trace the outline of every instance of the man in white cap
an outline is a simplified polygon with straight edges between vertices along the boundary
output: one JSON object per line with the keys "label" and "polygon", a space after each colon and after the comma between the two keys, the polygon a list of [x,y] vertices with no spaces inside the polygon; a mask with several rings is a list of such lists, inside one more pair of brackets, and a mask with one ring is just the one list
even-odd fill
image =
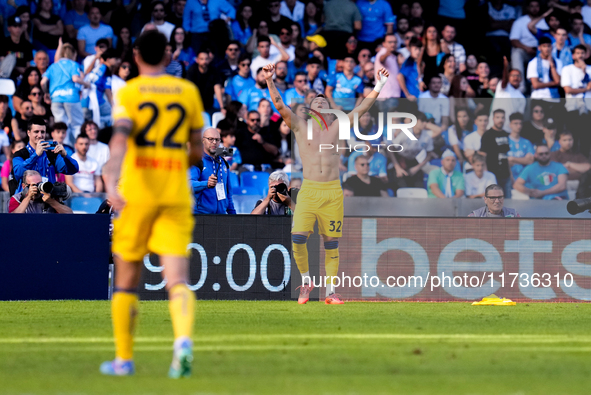
{"label": "man in white cap", "polygon": [[429,197],[446,198],[454,197],[458,198],[464,195],[465,188],[464,179],[462,173],[454,170],[456,165],[456,156],[451,150],[447,149],[442,156],[442,167],[434,170],[429,173],[428,182],[428,193]]}

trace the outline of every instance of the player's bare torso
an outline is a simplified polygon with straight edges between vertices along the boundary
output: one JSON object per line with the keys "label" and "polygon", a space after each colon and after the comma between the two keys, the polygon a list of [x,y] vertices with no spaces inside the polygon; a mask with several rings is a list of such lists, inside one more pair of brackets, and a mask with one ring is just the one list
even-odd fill
{"label": "player's bare torso", "polygon": [[[338,180],[340,176],[339,170],[340,154],[337,150],[339,142],[338,137],[339,133],[338,126],[338,122],[333,122],[329,125],[328,130],[321,128],[317,124],[313,124],[312,129],[312,139],[308,139],[307,121],[292,113],[291,125],[288,125],[294,133],[296,138],[303,167],[303,173],[304,179],[308,179],[312,181],[324,182]],[[333,148],[328,148],[332,145]]]}

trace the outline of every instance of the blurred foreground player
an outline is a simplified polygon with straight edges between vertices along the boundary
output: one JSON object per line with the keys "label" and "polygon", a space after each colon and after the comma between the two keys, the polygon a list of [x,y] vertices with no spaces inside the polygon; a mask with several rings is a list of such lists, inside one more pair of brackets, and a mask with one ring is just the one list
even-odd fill
{"label": "blurred foreground player", "polygon": [[[169,374],[172,379],[190,375],[192,356],[192,334],[194,317],[195,295],[186,285],[189,271],[187,247],[191,240],[194,223],[191,211],[192,200],[187,178],[189,163],[196,164],[202,157],[201,134],[203,108],[198,90],[192,83],[165,74],[165,66],[169,63],[164,51],[168,40],[159,31],[147,31],[135,42],[134,55],[141,75],[119,90],[113,115],[115,121],[110,146],[111,158],[104,168],[105,187],[110,201],[118,215],[113,224],[113,251],[115,263],[115,290],[112,301],[112,316],[116,349],[116,358],[101,365],[101,373],[109,375],[130,375],[134,373],[133,352],[133,333],[138,312],[138,289],[143,258],[149,252],[159,255],[169,294],[169,304],[175,339],[173,359]],[[187,158],[186,144],[190,140],[190,152]]]}
{"label": "blurred foreground player", "polygon": [[[312,122],[312,139],[308,141],[307,121],[293,113],[283,101],[273,81],[275,64],[268,64],[263,69],[273,103],[295,135],[302,161],[304,177],[293,219],[292,232],[292,244],[295,261],[302,276],[302,282],[298,303],[305,304],[309,299],[309,294],[314,286],[309,273],[307,244],[307,238],[313,231],[317,219],[319,232],[323,237],[325,252],[325,267],[327,279],[325,304],[344,304],[335,292],[335,280],[337,276],[339,263],[338,240],[342,235],[343,218],[344,216],[343,193],[340,181],[338,148],[339,142],[339,121],[323,127]],[[355,113],[360,117],[369,110],[376,100],[380,91],[386,83],[389,76],[387,69],[381,68],[378,72],[379,80],[374,89],[361,103],[348,114],[349,128],[353,126]],[[323,119],[329,118],[318,111],[331,108],[324,95],[318,95],[311,102],[309,112]]]}

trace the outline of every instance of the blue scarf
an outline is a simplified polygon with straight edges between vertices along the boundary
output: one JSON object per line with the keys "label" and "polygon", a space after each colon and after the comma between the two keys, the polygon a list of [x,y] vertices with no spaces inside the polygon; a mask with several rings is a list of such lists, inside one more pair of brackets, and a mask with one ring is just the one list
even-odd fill
{"label": "blue scarf", "polygon": [[[542,59],[539,53],[536,57],[537,61],[537,70],[538,78],[542,83],[543,81],[543,74],[544,76],[543,70]],[[552,87],[547,89],[551,90],[550,91],[552,99],[553,98],[559,98],[559,92],[557,87]],[[548,72],[549,82],[553,81],[553,78],[551,74],[550,68],[549,67]],[[547,60],[550,62],[553,61],[552,57],[551,59]]]}
{"label": "blue scarf", "polygon": [[[56,181],[55,167],[51,165],[47,155],[44,151],[41,156],[39,156],[34,170],[40,173],[41,177],[46,177],[50,182],[55,183]],[[28,151],[31,156],[36,154],[36,150],[32,148],[29,142],[26,147]]]}
{"label": "blue scarf", "polygon": [[568,65],[573,64],[572,53],[572,52],[569,46],[565,45],[563,49],[561,50],[559,55],[558,50],[556,46],[555,42],[552,46],[552,51],[551,53],[553,58],[561,60],[562,64],[562,68]]}

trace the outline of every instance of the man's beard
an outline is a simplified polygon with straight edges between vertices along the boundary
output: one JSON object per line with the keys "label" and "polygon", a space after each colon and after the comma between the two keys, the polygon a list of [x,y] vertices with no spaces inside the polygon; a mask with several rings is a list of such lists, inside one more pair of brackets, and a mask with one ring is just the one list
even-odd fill
{"label": "man's beard", "polygon": [[544,160],[545,161],[538,159],[538,161],[540,164],[540,165],[544,166],[548,165],[548,164],[550,161],[550,159]]}
{"label": "man's beard", "polygon": [[263,82],[259,82],[259,85],[262,87],[260,88],[266,89],[267,87],[267,82],[265,79]]}

